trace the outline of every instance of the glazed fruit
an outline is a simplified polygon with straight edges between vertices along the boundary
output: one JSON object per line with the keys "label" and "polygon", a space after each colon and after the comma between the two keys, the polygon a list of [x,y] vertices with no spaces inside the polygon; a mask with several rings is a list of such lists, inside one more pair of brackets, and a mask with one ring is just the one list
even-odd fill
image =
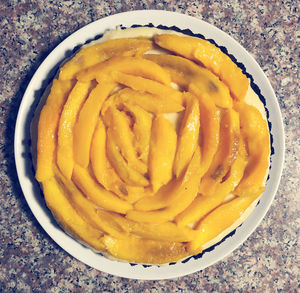
{"label": "glazed fruit", "polygon": [[115,39],[85,47],[62,66],[58,75],[52,84],[50,93],[40,114],[38,128],[36,178],[41,183],[47,205],[65,231],[94,250],[118,259],[139,263],[161,264],[176,261],[199,252],[224,237],[224,232],[234,228],[247,209],[252,208],[263,191],[269,164],[270,144],[268,126],[263,113],[247,103],[247,92],[251,90],[248,79],[234,62],[216,46],[206,40],[154,30],[152,38],[136,37]]}

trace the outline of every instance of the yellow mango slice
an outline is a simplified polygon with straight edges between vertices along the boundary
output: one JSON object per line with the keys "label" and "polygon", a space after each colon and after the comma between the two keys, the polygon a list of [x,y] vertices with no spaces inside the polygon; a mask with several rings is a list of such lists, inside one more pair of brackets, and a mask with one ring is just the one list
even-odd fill
{"label": "yellow mango slice", "polygon": [[[157,193],[150,197],[146,197],[141,199],[135,203],[134,207],[136,210],[145,211],[158,210],[172,205],[173,203],[180,202],[181,198],[185,196],[186,191],[192,183],[192,180],[194,180],[194,174],[198,174],[200,158],[201,157],[199,147],[198,152],[193,158],[190,162],[184,174],[178,178],[171,181],[166,185],[160,188]],[[196,186],[200,182],[194,182]]]}
{"label": "yellow mango slice", "polygon": [[170,221],[174,219],[174,217],[180,213],[188,207],[198,194],[198,183],[200,180],[201,172],[200,174],[199,166],[201,157],[199,148],[197,148],[191,161],[191,173],[186,177],[187,181],[180,195],[173,199],[171,205],[163,209],[152,211],[142,211],[132,210],[127,212],[126,217],[129,219],[139,222],[158,224]]}
{"label": "yellow mango slice", "polygon": [[188,208],[186,209],[180,214],[176,216],[175,221],[179,226],[184,226],[196,223],[207,214],[213,210],[223,202],[227,195],[233,191],[240,181],[242,179],[247,162],[247,156],[244,144],[242,141],[239,148],[239,154],[237,158],[233,163],[229,175],[224,182],[217,184],[215,191],[215,193],[211,196],[198,195]]}
{"label": "yellow mango slice", "polygon": [[99,119],[98,123],[96,127],[91,146],[91,163],[94,175],[99,183],[107,190],[111,191],[115,193],[122,198],[126,199],[130,202],[134,202],[147,194],[143,187],[130,186],[124,183],[117,174],[111,165],[106,155],[106,131],[103,122]]}
{"label": "yellow mango slice", "polygon": [[132,221],[128,219],[121,215],[114,213],[110,212],[110,216],[117,224],[121,226],[123,230],[143,238],[156,240],[169,241],[185,242],[190,241],[193,239],[195,232],[193,229],[185,227],[179,227],[175,224],[171,222],[162,223],[162,224],[143,223]]}
{"label": "yellow mango slice", "polygon": [[133,237],[129,237],[126,239],[118,239],[107,235],[103,238],[106,248],[110,254],[116,258],[138,263],[151,263],[160,264],[172,262],[185,257],[187,254],[185,247],[185,245],[179,242],[149,240]]}
{"label": "yellow mango slice", "polygon": [[60,68],[59,80],[74,79],[77,72],[81,70],[102,62],[114,56],[122,55],[125,56],[130,56],[139,55],[153,48],[152,41],[143,39],[131,39],[126,38],[122,39],[110,40],[109,41],[92,46],[83,48],[69,61]]}
{"label": "yellow mango slice", "polygon": [[266,173],[269,166],[270,144],[270,140],[267,122],[262,117],[259,111],[255,107],[242,103],[237,103],[235,107],[236,107],[240,114],[241,133],[245,140],[248,154],[248,163],[243,177],[239,185],[234,192],[236,194],[240,196],[258,196],[263,192]]}
{"label": "yellow mango slice", "polygon": [[202,179],[199,188],[199,192],[205,195],[212,195],[214,192],[217,183],[220,182],[230,169],[230,167],[237,157],[240,137],[239,114],[232,109],[225,109],[222,114],[220,130],[220,141],[218,149],[210,166],[207,172]]}
{"label": "yellow mango slice", "polygon": [[76,121],[79,110],[89,93],[91,83],[85,83],[77,82],[70,94],[65,104],[60,117],[59,124],[58,132],[57,155],[57,164],[63,175],[69,179],[71,178],[73,169],[74,162],[73,153],[73,128]]}
{"label": "yellow mango slice", "polygon": [[109,215],[109,213],[99,209],[96,205],[86,198],[75,185],[73,182],[67,179],[56,169],[56,179],[60,182],[63,189],[64,193],[68,198],[71,204],[78,214],[88,223],[93,227],[103,232],[119,238],[124,236],[128,233],[117,222],[113,221]]}
{"label": "yellow mango slice", "polygon": [[173,163],[175,155],[177,140],[177,136],[176,132],[172,123],[161,115],[158,115],[153,121],[152,125],[149,155],[149,175],[153,190],[155,192],[163,185],[167,184],[172,178],[172,171]]}
{"label": "yellow mango slice", "polygon": [[125,113],[120,111],[114,107],[109,107],[105,113],[103,118],[106,125],[109,129],[112,136],[112,138],[120,150],[124,158],[127,162],[129,167],[134,169],[138,172],[144,174],[147,172],[147,167],[145,163],[138,159],[137,153],[134,147],[134,135],[131,129],[131,120]]}
{"label": "yellow mango slice", "polygon": [[187,59],[183,58],[179,56],[161,54],[145,54],[144,58],[151,60],[157,63],[165,69],[170,74],[172,81],[179,85],[179,86],[185,90],[188,90],[195,94],[199,92],[202,94],[206,94],[209,98],[213,100],[216,105],[223,108],[228,108],[232,107],[232,99],[228,87],[224,83],[219,80],[220,79],[207,69],[202,67]]}
{"label": "yellow mango slice", "polygon": [[199,251],[204,244],[213,239],[220,234],[224,230],[229,227],[237,221],[244,212],[255,199],[252,197],[238,197],[228,202],[223,204],[214,210],[205,217],[201,221],[196,228],[198,232],[197,236],[195,237],[193,241],[189,242],[188,247],[190,252]]}
{"label": "yellow mango slice", "polygon": [[153,80],[166,85],[170,85],[171,80],[169,74],[163,69],[158,65],[152,61],[141,58],[125,57],[113,57],[105,62],[97,64],[82,71],[77,74],[76,76],[78,80],[86,82],[95,79],[101,83],[102,80],[107,78],[111,73],[115,71],[142,77]]}
{"label": "yellow mango slice", "polygon": [[99,230],[94,228],[81,218],[72,206],[67,198],[64,193],[61,187],[55,178],[55,177],[50,178],[50,179],[43,181],[43,191],[46,203],[49,208],[54,215],[57,220],[64,229],[66,231],[73,236],[83,241],[95,249],[99,251],[105,250],[102,240],[103,233]]}
{"label": "yellow mango slice", "polygon": [[197,99],[188,93],[185,93],[185,97],[187,100],[187,104],[182,123],[181,124],[179,132],[177,148],[175,157],[174,162],[174,172],[177,178],[179,177],[186,168],[191,159],[196,148],[198,144],[199,133],[200,123],[200,114],[199,103]]}
{"label": "yellow mango slice", "polygon": [[220,119],[220,112],[212,101],[205,95],[199,94],[198,98],[200,109],[200,130],[199,137],[200,135],[201,158],[201,162],[200,166],[201,172],[202,177],[207,171],[211,163],[218,148],[219,144]]}
{"label": "yellow mango slice", "polygon": [[131,75],[120,72],[113,72],[112,75],[113,80],[119,83],[135,90],[138,91],[149,93],[160,96],[164,96],[175,101],[176,103],[183,104],[183,100],[181,92],[178,91],[172,88],[162,84],[156,81],[148,79],[138,76]]}
{"label": "yellow mango slice", "polygon": [[92,142],[91,147],[91,163],[94,175],[99,183],[104,186],[105,189],[112,191],[118,195],[121,193],[127,193],[126,186],[115,172],[106,156],[106,130],[102,120],[99,120],[94,133]]}
{"label": "yellow mango slice", "polygon": [[160,95],[156,95],[133,90],[129,88],[126,88],[119,91],[119,101],[136,105],[151,113],[155,114],[168,113],[174,113],[183,111],[184,107],[180,104],[171,99],[168,99],[168,97]]}
{"label": "yellow mango slice", "polygon": [[63,106],[68,95],[70,91],[73,86],[73,82],[70,81],[62,82],[55,79],[52,85],[51,91],[43,108],[40,114],[38,126],[37,154],[36,179],[40,182],[50,179],[54,175],[53,170],[54,153],[56,145],[57,139],[57,131],[59,119]]}
{"label": "yellow mango slice", "polygon": [[91,92],[80,111],[78,119],[74,126],[73,149],[74,155],[74,159],[76,163],[85,168],[89,165],[90,151],[90,147],[93,133],[98,119],[99,113],[103,103],[113,89],[116,85],[113,83],[107,83],[105,84],[98,84]]}
{"label": "yellow mango slice", "polygon": [[133,143],[137,154],[138,158],[147,164],[148,159],[149,149],[150,138],[151,134],[152,118],[149,113],[144,110],[139,106],[124,102],[121,107],[123,111],[128,112],[132,116],[134,121],[133,128],[134,138],[135,138]]}
{"label": "yellow mango slice", "polygon": [[191,60],[199,62],[219,77],[229,88],[235,99],[239,100],[243,100],[248,89],[249,83],[249,79],[243,74],[241,69],[225,54],[221,50],[211,43],[209,41],[188,36],[182,36],[164,34],[160,35],[156,35],[154,38],[155,43],[161,47],[176,53],[177,54],[185,57]]}
{"label": "yellow mango slice", "polygon": [[107,135],[106,152],[109,160],[111,164],[117,173],[124,182],[130,185],[139,186],[147,186],[149,185],[149,181],[141,174],[134,169],[129,166],[122,156],[120,152],[120,150],[112,138],[111,130],[110,127],[107,131]]}
{"label": "yellow mango slice", "polygon": [[74,167],[72,179],[79,188],[87,197],[89,199],[96,205],[103,208],[108,210],[113,211],[120,213],[125,213],[132,208],[131,204],[119,198],[111,192],[106,190],[99,185],[90,175],[88,170],[83,168],[76,164],[75,163]]}

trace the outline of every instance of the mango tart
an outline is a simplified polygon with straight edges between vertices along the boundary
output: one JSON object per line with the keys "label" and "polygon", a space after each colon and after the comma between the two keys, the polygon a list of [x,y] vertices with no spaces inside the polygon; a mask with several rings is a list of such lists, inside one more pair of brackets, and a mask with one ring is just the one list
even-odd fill
{"label": "mango tart", "polygon": [[206,40],[158,29],[137,28],[107,32],[102,39],[85,46],[61,66],[58,74],[53,81],[42,110],[37,112],[36,177],[42,187],[46,203],[56,219],[66,232],[95,251],[120,260],[148,264],[162,264],[176,261],[198,253],[219,241],[242,222],[253,209],[264,188],[269,166],[270,146],[269,132],[263,106],[251,88],[248,78],[236,64],[216,46]]}

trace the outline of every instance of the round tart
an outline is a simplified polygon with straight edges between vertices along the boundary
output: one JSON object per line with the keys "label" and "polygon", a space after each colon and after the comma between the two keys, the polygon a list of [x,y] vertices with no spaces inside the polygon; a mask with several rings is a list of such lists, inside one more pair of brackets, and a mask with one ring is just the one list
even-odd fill
{"label": "round tart", "polygon": [[198,253],[219,241],[244,221],[254,208],[264,188],[269,166],[270,144],[268,125],[263,105],[251,87],[249,80],[239,67],[218,47],[206,40],[181,34],[174,31],[151,28],[136,28],[106,32],[101,39],[82,47],[80,51],[62,65],[46,96],[46,101],[39,115],[37,144],[36,179],[41,183],[47,205],[64,230],[78,240],[96,251],[117,259],[131,262],[149,264],[161,264],[173,262]]}

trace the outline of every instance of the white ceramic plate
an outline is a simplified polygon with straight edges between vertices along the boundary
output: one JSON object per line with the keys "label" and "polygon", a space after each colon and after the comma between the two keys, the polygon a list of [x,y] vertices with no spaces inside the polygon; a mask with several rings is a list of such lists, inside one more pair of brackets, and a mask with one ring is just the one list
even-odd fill
{"label": "white ceramic plate", "polygon": [[[284,138],[281,114],[274,92],[269,82],[257,63],[244,48],[225,33],[210,24],[192,17],[172,12],[147,10],[149,11],[136,11],[121,13],[101,19],[90,24],[75,32],[55,48],[44,61],[38,69],[30,82],[22,100],[17,119],[15,133],[15,160],[20,183],[27,201],[33,213],[41,225],[57,244],[70,254],[89,266],[104,272],[123,277],[139,279],[164,279],[177,277],[189,274],[203,269],[222,259],[244,242],[260,223],[270,206],[277,190],[280,179],[284,158]],[[65,233],[56,223],[46,206],[38,184],[35,180],[30,153],[30,123],[36,106],[46,86],[54,75],[61,61],[69,55],[75,47],[93,39],[109,29],[114,29],[119,25],[130,27],[134,25],[150,25],[159,26],[176,27],[182,30],[188,29],[195,34],[201,34],[207,39],[212,39],[220,46],[224,46],[228,51],[232,55],[245,66],[246,72],[252,76],[254,82],[259,88],[262,95],[265,99],[265,105],[269,114],[268,120],[271,127],[272,143],[271,168],[265,191],[254,211],[241,226],[236,229],[230,236],[196,258],[191,258],[184,262],[179,262],[164,266],[154,266],[132,265],[128,263],[110,260],[87,249]]]}

